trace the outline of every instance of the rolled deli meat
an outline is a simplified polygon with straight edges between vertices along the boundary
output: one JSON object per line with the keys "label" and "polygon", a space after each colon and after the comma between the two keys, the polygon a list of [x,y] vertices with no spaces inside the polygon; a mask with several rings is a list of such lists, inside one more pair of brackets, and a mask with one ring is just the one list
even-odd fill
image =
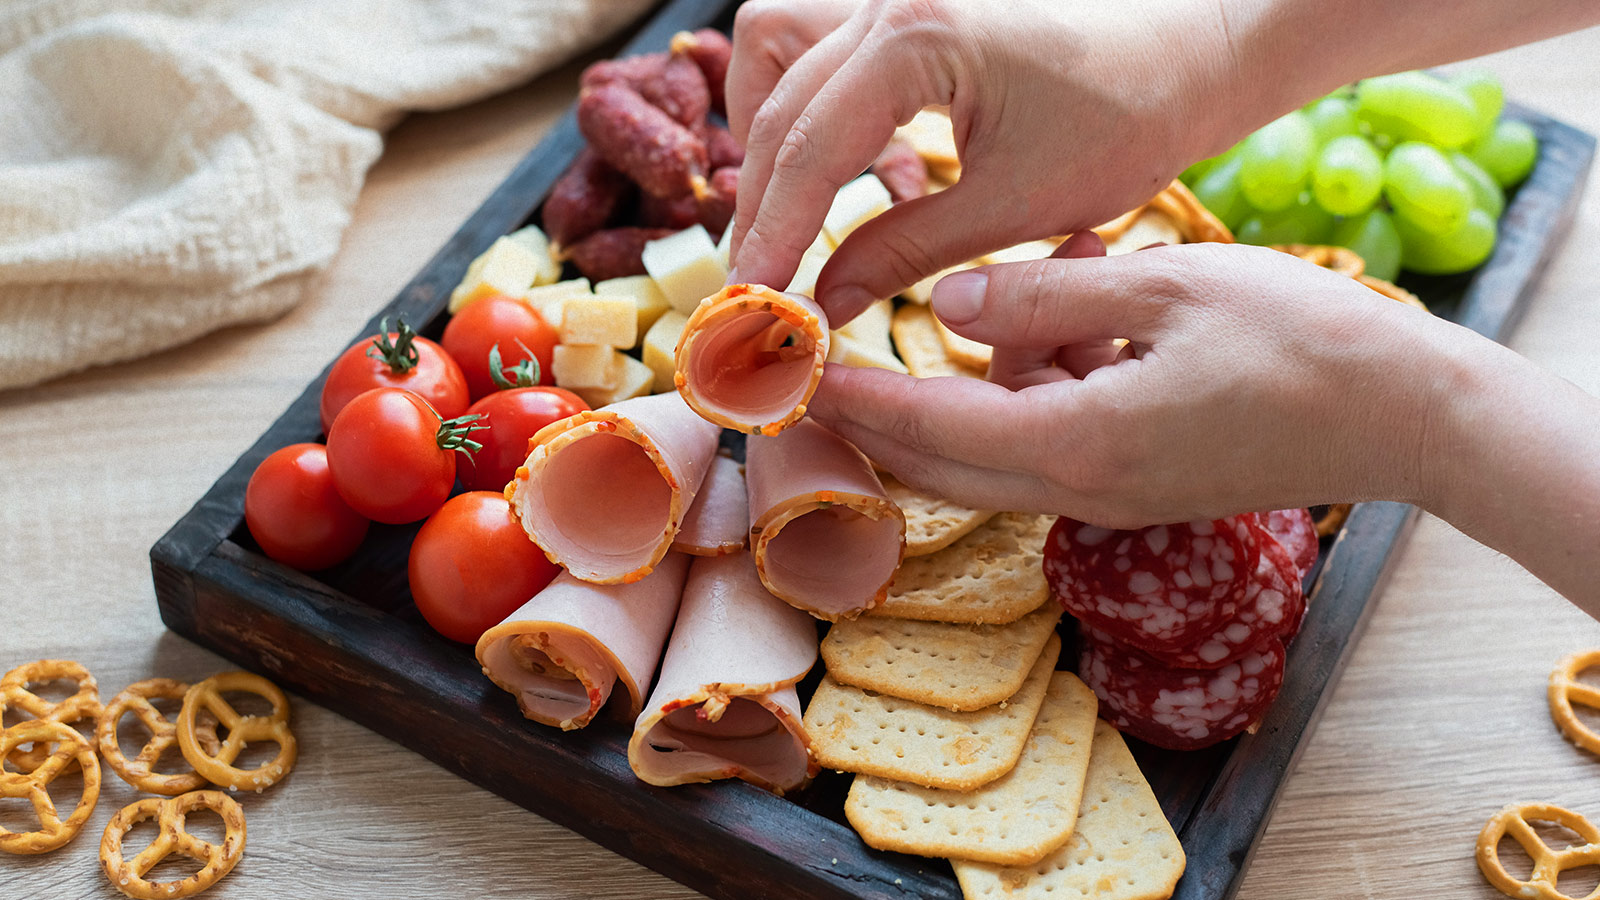
{"label": "rolled deli meat", "polygon": [[752,554],[761,579],[771,593],[793,606],[830,621],[854,617],[882,602],[905,551],[905,516],[888,495],[866,457],[850,443],[809,419],[771,437],[751,437],[746,444],[746,465]]}
{"label": "rolled deli meat", "polygon": [[692,408],[712,423],[746,433],[768,435],[784,430],[801,420],[821,377],[829,348],[829,329],[825,314],[813,298],[753,284],[735,284],[702,301],[690,318],[676,349],[674,383]]}
{"label": "rolled deli meat", "polygon": [[678,609],[688,565],[687,556],[673,552],[664,558],[649,577],[628,584],[598,585],[584,582],[564,572],[501,623],[484,632],[476,646],[476,657],[489,679],[515,696],[525,717],[570,731],[587,725],[621,685],[622,695],[620,712],[628,718],[636,718]]}
{"label": "rolled deli meat", "polygon": [[748,533],[748,504],[745,478],[742,466],[730,458],[720,456],[715,459],[673,544],[671,549],[697,556],[717,556],[744,550]]}
{"label": "rolled deli meat", "polygon": [[557,563],[581,580],[604,584],[623,583],[643,578],[660,562],[674,542],[716,455],[719,429],[690,410],[679,395],[668,393],[626,400],[556,422],[539,431],[530,442],[531,451],[524,466],[517,471],[510,493],[511,506],[526,533]]}
{"label": "rolled deli meat", "polygon": [[818,642],[814,620],[771,596],[758,579],[750,554],[742,553],[693,559],[659,680],[636,723],[629,745],[629,764],[640,779],[662,787],[736,777],[781,794],[804,786],[819,770],[810,752],[795,686],[816,661]]}

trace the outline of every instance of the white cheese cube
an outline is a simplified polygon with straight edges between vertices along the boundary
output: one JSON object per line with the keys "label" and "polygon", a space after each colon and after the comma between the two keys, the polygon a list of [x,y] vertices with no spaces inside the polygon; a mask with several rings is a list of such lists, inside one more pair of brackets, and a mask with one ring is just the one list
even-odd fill
{"label": "white cheese cube", "polygon": [[798,264],[796,272],[786,290],[792,292],[814,297],[817,280],[823,267],[831,256],[832,248],[826,236],[820,233],[810,247],[806,250]]}
{"label": "white cheese cube", "polygon": [[553,327],[559,327],[562,321],[565,301],[571,298],[591,296],[590,283],[585,277],[531,288],[519,294],[521,299],[536,311]]}
{"label": "white cheese cube", "polygon": [[605,296],[591,294],[565,299],[562,308],[563,312],[558,331],[559,338],[562,343],[602,345],[623,349],[631,348],[637,341],[637,306],[631,298],[624,296]]}
{"label": "white cheese cube", "polygon": [[729,272],[704,226],[696,225],[645,245],[641,256],[647,271],[674,309],[687,315],[693,312],[702,299],[721,291]]}
{"label": "white cheese cube", "polygon": [[982,260],[986,264],[997,264],[1037,260],[1049,257],[1061,241],[1037,240],[1020,244],[991,253]]}
{"label": "white cheese cube", "polygon": [[648,275],[639,275],[606,280],[594,284],[595,295],[614,296],[624,296],[630,298],[636,307],[636,335],[642,337],[662,314],[671,308],[665,296]]}
{"label": "white cheese cube", "polygon": [[876,176],[868,174],[849,182],[839,189],[824,222],[824,231],[835,248],[844,241],[846,237],[867,220],[889,209],[892,204],[891,194]]}
{"label": "white cheese cube", "polygon": [[523,244],[508,237],[501,237],[470,264],[463,280],[452,292],[448,311],[453,314],[476,300],[498,293],[517,297],[535,283],[535,278],[541,274],[541,259]]}
{"label": "white cheese cube", "polygon": [[838,331],[834,331],[831,337],[827,361],[857,367],[874,367],[886,369],[904,374],[909,374],[905,365],[888,349],[865,345]]}
{"label": "white cheese cube", "polygon": [[620,365],[618,359],[620,355],[613,347],[598,345],[557,344],[553,350],[552,369],[557,385],[561,387],[576,390],[580,388],[611,388],[617,385]]}
{"label": "white cheese cube", "polygon": [[733,230],[734,230],[731,220],[729,225],[725,228],[716,246],[717,252],[724,266],[731,266],[731,245]]}
{"label": "white cheese cube", "polygon": [[593,408],[599,408],[623,400],[651,393],[654,374],[650,368],[640,361],[619,352],[617,356],[618,375],[616,384],[611,388],[581,388],[573,390]]}
{"label": "white cheese cube", "polygon": [[532,285],[542,285],[554,283],[560,279],[562,265],[545,233],[538,226],[529,225],[508,235],[509,239],[518,242],[529,250],[540,262]]}
{"label": "white cheese cube", "polygon": [[891,300],[881,300],[872,304],[855,318],[836,329],[859,345],[891,351],[890,328],[893,311]]}
{"label": "white cheese cube", "polygon": [[643,361],[654,373],[653,390],[658,393],[674,390],[675,356],[676,347],[687,325],[688,317],[674,310],[664,314],[654,323],[645,336],[642,353]]}

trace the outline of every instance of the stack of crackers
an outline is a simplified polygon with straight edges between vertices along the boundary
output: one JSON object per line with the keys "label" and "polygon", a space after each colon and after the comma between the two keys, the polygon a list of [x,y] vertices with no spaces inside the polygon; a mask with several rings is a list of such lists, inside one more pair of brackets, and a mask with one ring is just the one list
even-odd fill
{"label": "stack of crackers", "polygon": [[968,509],[921,494],[887,476],[884,483],[907,517],[907,555],[884,604],[858,620],[835,623],[820,647],[827,670],[803,718],[821,765],[857,774],[846,801],[846,816],[865,841],[875,848],[950,859],[966,898],[1089,896],[1124,899],[1169,897],[1184,868],[1184,854],[1158,803],[1117,731],[1097,718],[1097,698],[1074,674],[1055,670],[1062,651],[1056,627],[1062,612],[1050,598],[1040,563],[1050,517]]}

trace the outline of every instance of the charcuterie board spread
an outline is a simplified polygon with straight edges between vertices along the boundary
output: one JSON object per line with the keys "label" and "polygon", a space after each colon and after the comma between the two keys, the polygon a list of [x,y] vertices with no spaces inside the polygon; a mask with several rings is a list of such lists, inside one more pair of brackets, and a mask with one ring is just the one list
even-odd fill
{"label": "charcuterie board spread", "polygon": [[[970,509],[903,483],[804,414],[826,364],[880,367],[916,377],[983,377],[991,349],[948,331],[928,307],[933,277],[833,328],[812,295],[822,265],[854,228],[896,203],[947,187],[961,175],[948,115],[928,109],[904,127],[870,172],[845,185],[790,285],[727,285],[729,229],[742,151],[721,120],[727,3],[684,0],[668,4],[619,57],[588,68],[576,107],[367,330],[152,552],[161,611],[169,626],[409,746],[493,790],[707,893],[722,897],[1228,897],[1413,511],[1393,504],[1265,511],[1123,532],[1030,512]],[[1396,300],[1453,317],[1494,337],[1509,322],[1567,220],[1593,141],[1540,116],[1513,111],[1539,135],[1539,166],[1510,198],[1491,259],[1472,275],[1379,281],[1349,248],[1287,243],[1279,248],[1349,276]],[[1148,202],[1096,230],[1109,253],[1234,237],[1229,227],[1178,180]],[[1003,249],[967,266],[1049,257],[1061,238]],[[292,482],[319,499],[311,511],[280,502]],[[1133,353],[1117,343],[1103,365]]]}

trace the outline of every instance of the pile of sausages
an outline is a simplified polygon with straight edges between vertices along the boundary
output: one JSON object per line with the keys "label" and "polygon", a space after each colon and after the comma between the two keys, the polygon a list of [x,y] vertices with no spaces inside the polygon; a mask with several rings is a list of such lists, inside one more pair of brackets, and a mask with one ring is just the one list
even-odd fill
{"label": "pile of sausages", "polygon": [[645,273],[641,255],[645,243],[699,223],[716,239],[733,217],[742,147],[711,115],[725,116],[724,83],[732,49],[727,37],[711,28],[675,36],[670,51],[597,62],[583,72],[577,113],[579,128],[588,144],[554,186],[542,209],[542,225],[561,258],[570,259],[585,276],[595,281]]}
{"label": "pile of sausages", "polygon": [[1174,749],[1196,749],[1218,743],[1255,726],[1278,693],[1283,680],[1287,644],[1298,630],[1307,608],[1301,582],[1318,557],[1317,536],[1310,512],[1302,508],[1122,531],[1101,528],[1063,517],[1056,522],[1046,542],[1044,569],[1057,601],[1080,622],[1079,674],[1098,695],[1104,716],[1121,730],[1154,745]]}

